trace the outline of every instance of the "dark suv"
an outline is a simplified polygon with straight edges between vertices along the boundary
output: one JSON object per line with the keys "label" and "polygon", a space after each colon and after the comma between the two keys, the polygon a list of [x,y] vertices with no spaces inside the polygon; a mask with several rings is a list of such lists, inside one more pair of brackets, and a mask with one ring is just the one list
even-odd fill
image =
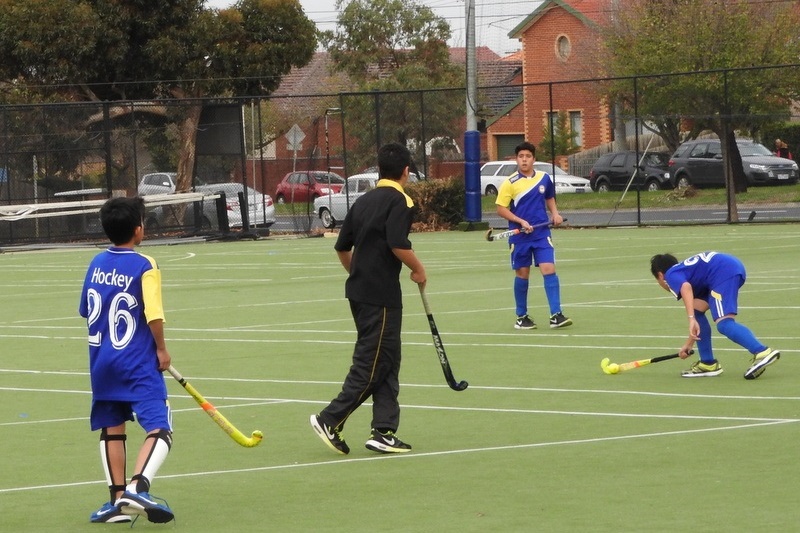
{"label": "dark suv", "polygon": [[[589,178],[592,189],[598,192],[605,192],[624,189],[630,180],[637,163],[637,155],[635,151],[621,151],[606,154],[600,157],[591,168]],[[644,155],[641,167],[630,187],[642,187],[646,190],[653,191],[671,187],[670,176],[668,169],[669,154],[658,152],[649,152]],[[639,157],[643,157],[640,152]]]}
{"label": "dark suv", "polygon": [[[670,158],[669,164],[673,185],[677,187],[701,186],[724,186],[725,182],[720,141],[715,139],[704,139],[684,142]],[[794,161],[775,156],[770,150],[761,144],[748,140],[737,140],[748,185],[774,183],[796,183],[798,179],[798,165]]]}

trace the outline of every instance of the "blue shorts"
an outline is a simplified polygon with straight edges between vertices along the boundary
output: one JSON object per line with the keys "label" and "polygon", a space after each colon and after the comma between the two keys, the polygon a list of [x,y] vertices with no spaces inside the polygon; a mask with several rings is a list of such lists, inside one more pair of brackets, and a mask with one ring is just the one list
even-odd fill
{"label": "blue shorts", "polygon": [[117,426],[125,422],[134,421],[134,412],[139,423],[147,433],[159,429],[164,429],[172,431],[172,415],[168,400],[146,400],[133,402],[121,401],[97,400],[92,402],[90,421],[92,431],[104,428]]}
{"label": "blue shorts", "polygon": [[740,275],[736,275],[720,283],[715,284],[707,294],[695,297],[707,301],[713,320],[715,321],[724,316],[729,314],[738,315],[738,296],[739,290],[745,282],[745,278]]}
{"label": "blue shorts", "polygon": [[511,268],[515,270],[522,268],[529,267],[533,265],[538,267],[542,263],[555,263],[555,253],[550,236],[545,239],[539,239],[531,241],[524,241],[516,243],[510,245]]}

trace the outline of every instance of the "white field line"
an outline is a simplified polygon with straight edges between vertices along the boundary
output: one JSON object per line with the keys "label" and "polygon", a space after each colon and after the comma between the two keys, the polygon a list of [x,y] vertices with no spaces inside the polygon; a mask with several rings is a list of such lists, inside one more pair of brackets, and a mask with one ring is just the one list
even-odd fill
{"label": "white field line", "polygon": [[[159,480],[203,476],[261,472],[299,468],[318,467],[383,460],[413,460],[433,457],[473,453],[507,451],[542,448],[546,447],[590,444],[647,438],[677,436],[691,434],[756,428],[766,426],[796,422],[793,420],[777,420],[773,421],[735,425],[722,427],[622,435],[592,438],[509,445],[493,446],[415,453],[392,456],[388,455],[300,463],[220,470],[192,472],[159,476]],[[0,494],[5,493],[39,490],[56,489],[105,483],[101,480],[88,481],[19,487],[0,489]]]}
{"label": "white field line", "polygon": [[[612,394],[686,398],[740,400],[788,400],[793,401],[800,400],[800,396],[768,396],[734,395],[693,394],[644,391],[625,391],[609,389],[577,389],[511,386],[498,386],[478,385],[470,384],[470,390],[549,393],[586,394]],[[308,385],[340,385],[342,381],[312,380],[299,380],[252,378],[233,378],[186,376],[192,383],[203,382],[244,383],[295,385],[301,386]],[[89,373],[85,371],[48,371],[17,369],[6,369],[0,368],[0,374],[54,375],[61,376],[83,376],[88,377]],[[90,391],[71,389],[66,390],[56,389],[0,387],[0,391],[16,391],[45,392],[75,394],[90,394]],[[265,402],[283,401],[288,402],[300,402],[306,400],[288,399],[271,399],[244,397],[222,396],[204,396],[210,400],[227,400]],[[415,388],[434,388],[447,389],[444,383],[435,385],[427,384],[403,383],[402,387]],[[616,379],[611,376],[607,379]]]}

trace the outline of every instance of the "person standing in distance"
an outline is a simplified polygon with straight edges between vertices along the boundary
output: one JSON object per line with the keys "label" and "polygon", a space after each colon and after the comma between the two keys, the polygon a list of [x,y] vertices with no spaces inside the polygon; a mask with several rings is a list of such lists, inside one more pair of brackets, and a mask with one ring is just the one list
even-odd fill
{"label": "person standing in distance", "polygon": [[735,321],[738,311],[738,294],[746,279],[745,267],[737,257],[719,252],[710,251],[695,255],[680,262],[672,254],[658,254],[651,258],[651,272],[660,286],[678,299],[683,301],[689,324],[689,336],[680,352],[680,358],[687,358],[692,347],[697,342],[700,359],[682,373],[682,377],[714,377],[724,372],[713,354],[711,336],[711,326],[705,313],[709,311],[719,333],[748,350],[753,356],[750,366],[744,374],[746,380],[756,379],[765,371],[766,367],[779,359],[781,353],[762,344],[746,326]]}
{"label": "person standing in distance", "polygon": [[[516,306],[515,329],[535,329],[536,325],[528,314],[528,291],[531,266],[537,266],[542,274],[545,292],[550,311],[550,328],[559,328],[571,325],[572,320],[564,316],[561,309],[560,284],[555,267],[555,254],[549,226],[548,211],[552,219],[552,224],[558,227],[563,221],[556,204],[554,181],[548,173],[535,171],[533,167],[535,160],[535,146],[528,142],[523,142],[515,148],[518,170],[501,184],[496,201],[498,215],[509,221],[509,229],[520,229],[519,233],[509,239],[511,266],[515,273],[513,290]],[[541,227],[532,228],[538,224],[545,224]]]}
{"label": "person standing in distance", "polygon": [[403,145],[391,143],[381,147],[378,152],[379,179],[376,188],[358,198],[346,215],[334,247],[341,263],[348,274],[345,287],[357,333],[351,366],[338,396],[317,415],[311,415],[310,424],[321,440],[334,451],[341,454],[348,454],[350,450],[341,433],[348,418],[363,402],[372,397],[372,429],[365,448],[380,453],[402,453],[410,451],[412,447],[395,436],[400,420],[399,389],[399,375],[401,360],[402,293],[399,276],[404,264],[411,270],[410,279],[424,288],[427,279],[424,267],[413,251],[409,236],[415,210],[412,199],[403,191],[413,167],[410,151]]}
{"label": "person standing in distance", "polygon": [[[93,523],[130,522],[132,515],[144,515],[150,522],[163,523],[173,520],[174,515],[166,503],[159,503],[149,493],[151,482],[170,451],[172,443],[171,413],[167,398],[167,391],[162,372],[170,366],[171,358],[164,340],[164,315],[161,291],[161,275],[155,260],[133,250],[143,241],[145,208],[142,198],[111,198],[99,209],[102,227],[113,245],[93,258],[88,268],[80,298],[79,314],[87,320],[89,343],[89,359],[92,400],[90,423],[92,431],[100,430],[100,454],[111,498],[89,517]],[[134,475],[126,483],[126,422],[135,420],[133,415],[147,434],[137,456]]]}

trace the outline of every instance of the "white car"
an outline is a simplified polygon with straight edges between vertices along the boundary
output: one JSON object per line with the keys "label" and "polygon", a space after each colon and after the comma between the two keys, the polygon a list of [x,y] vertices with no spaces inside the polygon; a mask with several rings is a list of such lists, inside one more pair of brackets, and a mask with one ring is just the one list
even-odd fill
{"label": "white car", "polygon": [[347,178],[345,186],[340,193],[335,193],[314,199],[314,211],[319,217],[323,226],[329,229],[334,228],[338,222],[343,221],[350,207],[356,199],[368,191],[375,188],[378,180],[378,172],[366,172],[368,173],[357,174]]}
{"label": "white car", "polygon": [[[537,160],[534,164],[534,170],[545,172],[553,176],[557,194],[564,193],[587,193],[592,191],[588,179],[571,175],[556,165],[553,174],[553,164]],[[484,164],[481,168],[481,195],[496,195],[502,182],[517,171],[517,165],[515,161],[491,161]]]}
{"label": "white car", "polygon": [[[345,186],[341,192],[319,197],[314,200],[314,211],[319,217],[323,226],[329,229],[334,228],[338,222],[343,221],[350,207],[356,199],[368,191],[375,188],[379,177],[378,172],[365,172],[348,177]],[[419,181],[415,174],[410,174],[409,183]]]}

